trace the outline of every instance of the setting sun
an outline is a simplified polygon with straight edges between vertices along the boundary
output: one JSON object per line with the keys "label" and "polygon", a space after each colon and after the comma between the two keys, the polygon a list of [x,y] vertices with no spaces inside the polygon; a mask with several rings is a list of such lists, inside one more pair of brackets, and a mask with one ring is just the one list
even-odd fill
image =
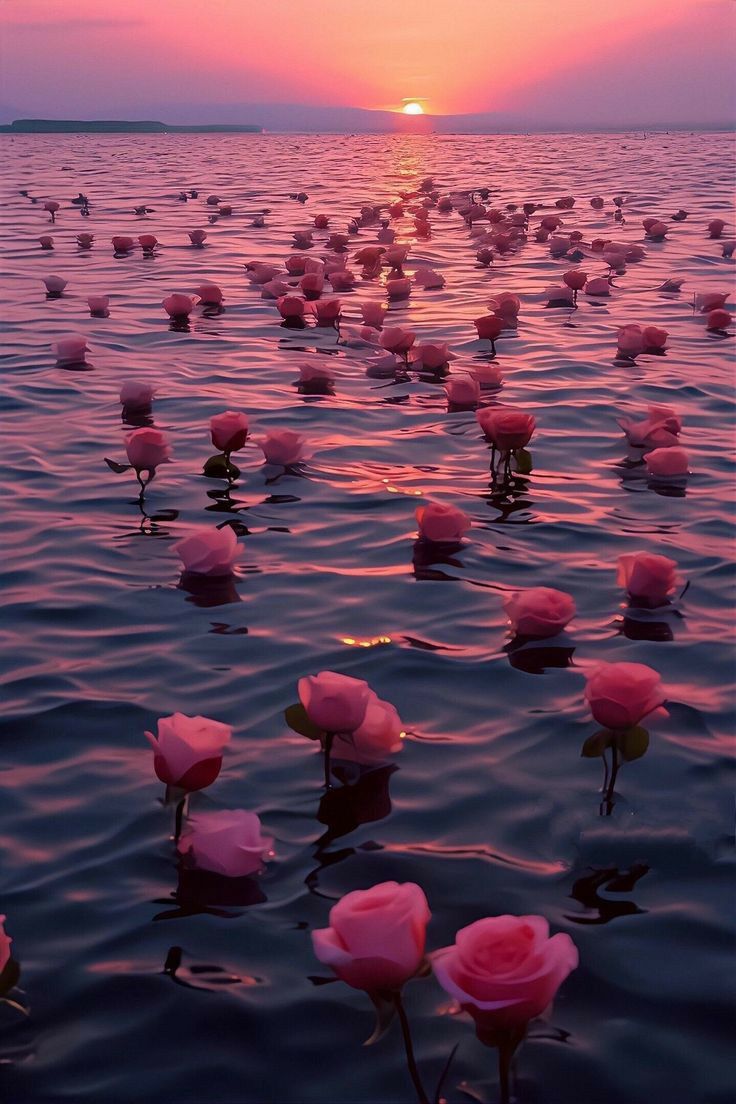
{"label": "setting sun", "polygon": [[424,114],[424,110],[421,104],[415,101],[410,101],[405,104],[402,110],[406,115],[419,115]]}

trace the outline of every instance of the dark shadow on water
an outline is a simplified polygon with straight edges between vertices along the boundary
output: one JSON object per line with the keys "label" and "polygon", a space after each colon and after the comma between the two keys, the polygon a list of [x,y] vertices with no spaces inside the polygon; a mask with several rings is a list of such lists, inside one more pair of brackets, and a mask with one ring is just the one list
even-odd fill
{"label": "dark shadow on water", "polygon": [[229,878],[210,871],[189,868],[180,863],[178,869],[178,885],[170,898],[159,899],[154,903],[176,905],[152,917],[155,921],[173,919],[201,914],[229,917],[237,916],[238,912],[227,911],[233,909],[240,909],[263,903],[268,900],[257,877],[252,876]]}
{"label": "dark shadow on water", "polygon": [[324,792],[317,814],[318,821],[327,826],[327,831],[317,844],[320,849],[339,837],[347,835],[360,825],[384,819],[391,813],[389,782],[392,774],[398,770],[397,764],[390,764],[363,772],[357,763],[333,763],[333,775],[346,784]]}
{"label": "dark shadow on water", "polygon": [[234,573],[222,576],[210,576],[184,571],[180,577],[178,588],[186,591],[189,596],[186,600],[201,608],[210,608],[240,602],[241,600],[236,587],[237,577]]}
{"label": "dark shadow on water", "polygon": [[172,946],[168,951],[162,972],[169,977],[177,984],[189,988],[215,992],[221,990],[223,986],[238,985],[252,986],[261,983],[258,978],[233,974],[218,965],[210,964],[198,964],[186,965],[184,961],[185,952],[178,946]]}
{"label": "dark shadow on water", "polygon": [[[531,674],[542,674],[549,668],[563,669],[572,666],[575,647],[561,643],[556,645],[542,642],[537,638],[517,636],[502,648],[507,655],[511,666],[515,669]],[[563,642],[568,638],[563,632],[556,639]]]}
{"label": "dark shadow on water", "polygon": [[570,897],[579,902],[586,911],[582,914],[567,914],[565,918],[580,925],[591,925],[604,924],[621,917],[645,914],[647,910],[641,908],[632,900],[612,900],[601,894],[625,894],[632,893],[638,881],[649,872],[650,868],[648,864],[642,861],[633,862],[629,869],[622,871],[617,867],[589,868],[589,872],[575,880],[571,890]]}
{"label": "dark shadow on water", "polygon": [[437,569],[434,565],[443,564],[461,569],[465,568],[462,562],[456,555],[465,547],[461,542],[435,542],[420,538],[413,545],[412,563],[414,576],[417,580],[424,581],[438,580],[453,581],[458,581],[457,577]]}

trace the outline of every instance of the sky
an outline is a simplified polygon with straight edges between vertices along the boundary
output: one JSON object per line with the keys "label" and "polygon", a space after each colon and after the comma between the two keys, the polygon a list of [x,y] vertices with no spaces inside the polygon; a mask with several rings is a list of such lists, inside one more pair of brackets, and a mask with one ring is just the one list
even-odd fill
{"label": "sky", "polygon": [[271,105],[298,104],[319,122],[319,107],[398,111],[407,99],[419,99],[427,113],[441,116],[470,114],[542,129],[563,122],[571,129],[635,125],[716,126],[735,119],[736,0],[369,0],[48,0],[0,0],[0,122],[21,116],[92,118],[154,118],[172,122],[272,122]]}

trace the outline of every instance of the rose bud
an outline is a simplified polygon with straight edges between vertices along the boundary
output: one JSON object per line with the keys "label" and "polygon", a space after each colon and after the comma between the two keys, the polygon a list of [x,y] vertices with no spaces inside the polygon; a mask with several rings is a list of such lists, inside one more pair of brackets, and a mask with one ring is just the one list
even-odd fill
{"label": "rose bud", "polygon": [[152,472],[161,464],[169,461],[171,450],[167,436],[161,431],[152,427],[144,427],[135,430],[126,436],[125,441],[126,452],[130,464],[138,472],[146,470]]}
{"label": "rose bud", "polygon": [[565,284],[574,291],[580,291],[585,287],[588,278],[586,273],[580,270],[573,269],[564,273],[562,279]]}
{"label": "rose bud", "polygon": [[715,309],[708,312],[706,319],[706,328],[711,331],[724,331],[732,324],[732,316],[730,312],[724,309]]}
{"label": "rose bud", "polygon": [[329,277],[332,287],[335,292],[348,291],[355,285],[356,277],[353,272],[342,268],[334,268],[329,272]]}
{"label": "rose bud", "polygon": [[728,299],[728,293],[705,292],[705,293],[698,292],[694,294],[693,300],[695,310],[707,314],[714,310],[720,309],[724,307]]}
{"label": "rose bud", "polygon": [[260,445],[267,463],[288,467],[297,463],[301,459],[306,439],[301,435],[289,429],[275,429],[269,431]]}
{"label": "rose bud", "polygon": [[42,249],[49,250],[53,249],[54,245],[54,238],[50,235],[41,235],[38,240],[40,245]]}
{"label": "rose bud", "polygon": [[102,295],[96,295],[92,296],[89,296],[87,302],[91,314],[107,314],[109,306],[109,297]]}
{"label": "rose bud", "polygon": [[207,231],[199,229],[189,232],[188,235],[193,246],[202,246],[207,237]]}
{"label": "rose bud", "polygon": [[502,319],[492,313],[481,317],[474,320],[479,339],[494,341],[501,333],[504,327]]}
{"label": "rose bud", "polygon": [[578,966],[578,952],[571,938],[562,932],[550,937],[548,922],[542,917],[501,915],[480,920],[458,931],[454,944],[434,952],[431,957],[434,974],[440,984],[474,1019],[479,1038],[509,1029],[519,1029],[549,1008],[563,980]]}
{"label": "rose bud", "polygon": [[716,239],[720,238],[722,233],[726,226],[726,222],[719,218],[709,221],[707,228],[710,238]]}
{"label": "rose bud", "polygon": [[416,509],[415,514],[419,529],[420,536],[424,539],[431,542],[460,542],[465,534],[471,527],[472,523],[470,518],[461,510],[453,506],[430,501],[426,506],[421,506]]}
{"label": "rose bud", "polygon": [[162,305],[169,316],[174,319],[188,317],[196,304],[197,299],[187,294],[179,293],[172,293],[162,301]]}
{"label": "rose bud", "polygon": [[123,235],[113,236],[111,240],[113,245],[114,252],[118,254],[124,254],[133,250],[135,246],[134,238]]}
{"label": "rose bud", "polygon": [[448,402],[454,406],[473,407],[480,399],[480,385],[474,376],[456,377],[447,380],[445,384],[445,390]]}
{"label": "rose bud", "polygon": [[416,269],[413,278],[414,283],[418,286],[424,287],[426,289],[438,289],[445,286],[445,280],[443,276],[435,270],[428,267],[421,267]]}
{"label": "rose bud", "polygon": [[641,327],[636,324],[629,324],[619,328],[617,338],[617,346],[619,351],[632,358],[636,356],[643,351],[644,345],[643,333]]}
{"label": "rose bud", "polygon": [[469,374],[476,380],[481,388],[491,388],[500,387],[503,380],[503,376],[500,369],[496,363],[482,363],[475,365],[469,370]]}
{"label": "rose bud", "polygon": [[643,346],[645,350],[661,350],[665,348],[669,334],[666,330],[653,326],[645,326],[642,331]]}
{"label": "rose bud", "polygon": [[145,735],[153,747],[155,774],[165,784],[191,792],[205,788],[214,782],[221,770],[223,749],[231,739],[232,731],[230,726],[201,716],[189,717],[179,712],[171,716],[158,719],[156,736],[147,731]]}
{"label": "rose bud", "polygon": [[219,286],[212,283],[206,283],[197,288],[197,295],[203,304],[213,306],[219,306],[222,304],[224,297],[223,293]]}
{"label": "rose bud", "polygon": [[315,676],[302,677],[298,683],[299,699],[313,725],[328,733],[353,733],[363,722],[372,691],[365,681],[329,671],[325,671]]}
{"label": "rose bud", "polygon": [[132,381],[127,381],[122,384],[119,395],[120,403],[125,407],[131,410],[144,410],[149,408],[155,395],[155,390],[151,385]]}
{"label": "rose bud", "polygon": [[544,638],[552,637],[563,631],[576,614],[576,605],[571,595],[556,589],[544,587],[533,587],[506,595],[503,599],[503,607],[514,631],[517,635]]}
{"label": "rose bud", "polygon": [[154,234],[144,234],[138,236],[138,241],[143,251],[147,253],[152,253],[158,244],[158,240]]}
{"label": "rose bud", "polygon": [[185,829],[178,843],[178,850],[195,868],[212,872],[225,877],[236,878],[248,876],[259,872],[273,845],[273,839],[262,835],[260,818],[255,813],[243,810],[223,810],[197,813],[189,818]]}
{"label": "rose bud", "polygon": [[249,424],[247,416],[241,412],[227,411],[211,417],[209,425],[212,443],[214,447],[224,454],[228,455],[232,452],[241,450],[245,445],[248,434]]}
{"label": "rose bud", "polygon": [[436,371],[448,364],[449,361],[457,358],[450,352],[447,342],[423,342],[414,346],[411,351],[411,361],[430,371]]}
{"label": "rose bud", "polygon": [[666,711],[662,709],[665,699],[665,692],[658,672],[643,664],[629,662],[601,663],[586,674],[587,683],[585,693],[585,699],[596,721],[607,729],[626,730],[639,724],[642,719],[656,710],[666,716]]}
{"label": "rose bud", "polygon": [[632,601],[639,605],[649,608],[655,608],[665,605],[676,586],[676,562],[665,556],[647,552],[626,553],[618,557],[617,583],[625,587]]}
{"label": "rose bud", "polygon": [[593,209],[598,210],[602,209],[604,206],[604,200],[601,196],[597,196],[590,199],[590,204]]}
{"label": "rose bud", "polygon": [[85,362],[85,358],[87,351],[87,343],[85,338],[80,335],[70,335],[64,338],[61,338],[53,344],[52,349],[56,357],[58,364],[81,364]]}
{"label": "rose bud", "polygon": [[62,293],[68,282],[67,280],[57,275],[51,275],[44,278],[44,282],[47,292],[51,295],[59,295]]}
{"label": "rose bud", "polygon": [[276,300],[276,305],[279,312],[284,319],[303,318],[305,307],[305,300],[295,295],[285,295]]}
{"label": "rose bud", "polygon": [[383,989],[397,990],[418,971],[424,957],[427,924],[431,916],[425,895],[419,886],[413,883],[386,882],[364,890],[357,890],[345,895],[330,911],[328,928],[312,931],[313,950],[318,960],[331,968],[338,977],[354,988],[370,992]]}
{"label": "rose bud", "polygon": [[94,234],[83,232],[78,234],[76,239],[80,248],[85,249],[89,249],[92,247],[94,240]]}
{"label": "rose bud", "polygon": [[377,329],[382,329],[384,319],[388,309],[381,303],[371,301],[361,304],[361,311],[363,322],[367,325]]}
{"label": "rose bud", "polygon": [[416,335],[413,331],[399,327],[388,327],[381,332],[379,340],[380,345],[388,351],[398,354],[407,354],[414,343]]}
{"label": "rose bud", "polygon": [[311,303],[311,310],[315,317],[315,321],[316,325],[321,327],[330,326],[334,326],[340,317],[343,302],[339,299],[327,299]]}
{"label": "rose bud", "polygon": [[186,572],[209,576],[222,576],[231,574],[238,554],[237,536],[231,526],[226,524],[221,528],[200,527],[174,545],[173,549],[179,557]]}
{"label": "rose bud", "polygon": [[649,406],[647,417],[639,421],[635,421],[629,418],[617,418],[618,423],[623,430],[629,444],[633,447],[649,448],[666,447],[678,444],[678,437],[682,427],[681,419],[672,408],[664,406]]}

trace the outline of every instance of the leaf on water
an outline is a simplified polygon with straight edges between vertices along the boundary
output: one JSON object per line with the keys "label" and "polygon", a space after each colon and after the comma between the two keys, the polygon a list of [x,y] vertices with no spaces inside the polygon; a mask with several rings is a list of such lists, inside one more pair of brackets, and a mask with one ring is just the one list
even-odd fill
{"label": "leaf on water", "polygon": [[318,728],[310,721],[304,708],[300,703],[295,703],[287,708],[284,712],[284,716],[287,724],[291,729],[297,733],[306,737],[311,740],[320,741],[324,738],[325,734],[322,730]]}
{"label": "leaf on water", "polygon": [[532,454],[525,449],[519,449],[514,452],[518,474],[528,474],[532,472],[533,468],[533,461]]}
{"label": "leaf on water", "polygon": [[647,730],[640,726],[636,726],[620,734],[618,738],[618,747],[624,761],[629,762],[642,757],[647,751],[649,744],[649,734]]}
{"label": "leaf on water", "polygon": [[131,464],[122,464],[105,457],[105,462],[110,469],[117,474],[121,474],[131,469]]}
{"label": "leaf on water", "polygon": [[368,993],[376,1011],[376,1022],[374,1030],[370,1037],[363,1044],[363,1046],[370,1046],[376,1043],[385,1033],[393,1020],[396,1013],[396,1007],[392,999],[387,998],[378,993]]}
{"label": "leaf on water", "polygon": [[586,739],[583,744],[581,750],[581,757],[592,758],[601,757],[606,749],[611,745],[613,737],[611,732],[606,729],[601,729]]}

